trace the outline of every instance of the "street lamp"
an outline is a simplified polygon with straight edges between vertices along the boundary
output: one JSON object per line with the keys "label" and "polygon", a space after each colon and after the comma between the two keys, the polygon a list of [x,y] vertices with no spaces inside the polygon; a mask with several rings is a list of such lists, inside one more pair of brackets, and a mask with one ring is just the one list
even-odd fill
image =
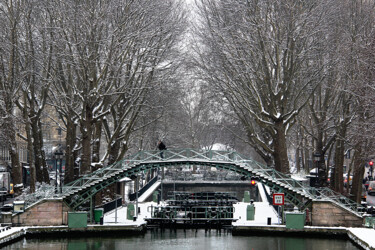
{"label": "street lamp", "polygon": [[63,152],[61,151],[57,151],[56,153],[55,151],[56,167],[56,180],[55,184],[56,188],[56,193],[57,191],[57,167],[59,164],[60,180],[60,193],[62,193],[62,164]]}
{"label": "street lamp", "polygon": [[135,182],[136,186],[136,213],[135,213],[137,220],[138,218],[138,191],[139,185],[138,187],[139,183],[139,176],[137,173],[136,184]]}
{"label": "street lamp", "polygon": [[138,215],[138,197],[139,199],[138,195],[139,195],[138,193],[139,185],[138,181],[139,183],[140,174],[138,173],[136,174],[131,176],[131,178],[134,182],[135,193],[136,195],[136,202],[135,206],[136,204],[135,212],[133,218],[134,222],[137,219]]}
{"label": "street lamp", "polygon": [[321,155],[318,153],[314,153],[313,158],[314,156],[314,162],[316,163],[317,173],[317,181],[315,182],[317,185],[317,182],[320,186],[321,182],[320,177],[321,177],[320,168],[320,161]]}

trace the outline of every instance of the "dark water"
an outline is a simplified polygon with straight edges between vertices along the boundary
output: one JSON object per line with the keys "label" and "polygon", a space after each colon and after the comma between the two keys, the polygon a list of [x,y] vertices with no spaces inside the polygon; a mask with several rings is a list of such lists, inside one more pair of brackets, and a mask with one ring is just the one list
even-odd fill
{"label": "dark water", "polygon": [[4,248],[5,249],[51,249],[84,250],[111,249],[110,250],[120,249],[155,250],[153,249],[174,250],[200,250],[215,249],[219,250],[224,249],[237,250],[311,250],[346,250],[359,249],[348,240],[336,239],[304,238],[282,237],[273,237],[269,236],[265,237],[255,236],[232,236],[231,232],[221,230],[221,232],[214,230],[209,231],[188,229],[190,230],[179,230],[175,231],[167,230],[162,231],[160,230],[148,231],[144,236],[120,237],[105,237],[85,238],[25,239]]}

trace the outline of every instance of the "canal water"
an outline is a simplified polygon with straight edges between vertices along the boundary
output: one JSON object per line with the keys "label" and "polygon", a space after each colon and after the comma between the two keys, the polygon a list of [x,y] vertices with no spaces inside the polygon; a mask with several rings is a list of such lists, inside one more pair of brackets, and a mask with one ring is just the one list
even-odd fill
{"label": "canal water", "polygon": [[117,249],[142,250],[151,250],[155,249],[172,250],[205,250],[214,249],[220,250],[224,249],[235,250],[334,250],[351,250],[360,249],[348,240],[338,239],[283,237],[259,236],[233,236],[231,231],[221,230],[213,230],[207,231],[203,229],[173,230],[165,229],[167,230],[148,230],[146,234],[141,236],[121,237],[103,237],[81,238],[62,238],[30,239],[24,239],[4,248],[5,249],[56,249],[79,250],[91,250],[108,249],[113,250]]}

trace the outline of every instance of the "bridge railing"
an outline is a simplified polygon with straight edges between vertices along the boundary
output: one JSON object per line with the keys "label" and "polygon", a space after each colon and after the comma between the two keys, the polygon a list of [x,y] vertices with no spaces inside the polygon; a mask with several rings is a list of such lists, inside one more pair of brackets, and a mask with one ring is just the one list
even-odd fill
{"label": "bridge railing", "polygon": [[251,160],[243,160],[241,163],[245,165],[249,168],[256,174],[261,177],[267,177],[281,184],[289,186],[292,188],[297,188],[295,189],[303,188],[301,189],[308,187],[307,185],[291,177],[290,175],[282,173],[274,169],[267,166]]}
{"label": "bridge railing", "polygon": [[312,200],[326,201],[333,202],[342,207],[355,213],[360,216],[361,216],[363,209],[362,205],[359,204],[345,196],[328,188],[319,188],[311,187],[290,177],[289,175],[279,172],[274,169],[268,167],[257,162],[244,160],[243,163],[251,169],[255,173],[264,177],[268,177],[278,184],[284,185],[285,188],[291,188],[296,192],[302,194],[306,197],[308,197]]}
{"label": "bridge railing", "polygon": [[153,161],[158,161],[162,160],[167,161],[171,160],[192,159],[214,160],[227,161],[246,160],[244,158],[234,151],[207,150],[201,149],[198,150],[194,149],[174,149],[172,150],[163,150],[162,152],[163,158],[161,155],[161,151],[156,150],[152,151],[141,151],[131,156],[125,158],[125,160]]}
{"label": "bridge railing", "polygon": [[60,188],[53,185],[45,184],[43,184],[38,187],[37,188],[36,192],[35,192],[31,194],[23,194],[17,197],[17,200],[21,200],[25,201],[25,207],[29,207],[31,205],[40,200],[47,199],[61,198],[60,189]]}
{"label": "bridge railing", "polygon": [[94,172],[88,174],[74,181],[67,184],[63,187],[63,195],[74,191],[92,183],[95,179],[101,179],[108,176],[112,173],[116,171],[122,171],[126,168],[130,168],[142,162],[152,162],[169,161],[185,159],[185,160],[194,159],[200,159],[206,161],[217,161],[238,162],[238,163],[242,162],[246,159],[233,151],[224,151],[206,150],[184,149],[175,149],[171,150],[164,150],[161,156],[161,151],[157,150],[149,151],[140,151],[132,155],[126,157],[121,161],[113,164],[106,167],[101,168]]}
{"label": "bridge railing", "polygon": [[[131,169],[137,165],[144,163],[159,163],[165,161],[173,162],[174,161],[190,161],[211,162],[215,163],[241,166],[262,178],[266,178],[272,181],[279,186],[283,186],[287,189],[292,189],[296,192],[300,192],[311,199],[323,200],[329,200],[337,203],[349,209],[355,210],[358,204],[343,196],[330,190],[322,190],[313,188],[293,179],[290,175],[281,173],[270,167],[250,159],[234,151],[225,151],[185,149],[174,149],[170,150],[164,150],[162,155],[159,150],[149,151],[141,151],[126,157],[121,161],[99,169],[63,186],[61,194],[52,188],[43,192],[47,194],[43,197],[62,197],[77,190],[81,189],[90,185],[94,185],[94,182],[106,178],[110,178],[118,173],[127,169]],[[38,197],[42,197],[41,192],[31,195],[34,200]]]}

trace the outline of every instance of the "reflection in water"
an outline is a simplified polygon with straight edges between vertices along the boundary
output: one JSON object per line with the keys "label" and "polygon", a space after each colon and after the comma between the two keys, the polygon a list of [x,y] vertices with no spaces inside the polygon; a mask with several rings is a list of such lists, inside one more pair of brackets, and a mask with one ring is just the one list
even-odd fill
{"label": "reflection in water", "polygon": [[173,250],[186,250],[195,249],[193,250],[213,249],[248,250],[311,250],[315,249],[324,250],[346,250],[359,249],[348,240],[334,239],[304,238],[259,236],[232,236],[231,232],[226,230],[212,230],[208,231],[203,229],[195,230],[196,229],[182,230],[159,230],[154,229],[148,231],[145,235],[128,237],[124,236],[108,237],[78,238],[38,239],[24,239],[4,249],[49,249],[74,250],[125,249],[150,250],[154,249]]}

